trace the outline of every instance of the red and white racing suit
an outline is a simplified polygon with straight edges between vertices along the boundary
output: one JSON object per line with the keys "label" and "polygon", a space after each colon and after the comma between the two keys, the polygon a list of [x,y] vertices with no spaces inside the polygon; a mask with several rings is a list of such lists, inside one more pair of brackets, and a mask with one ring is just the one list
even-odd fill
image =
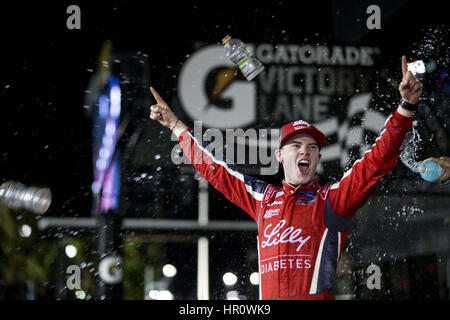
{"label": "red and white racing suit", "polygon": [[412,120],[395,112],[386,120],[385,127],[370,150],[345,173],[340,181],[319,185],[317,177],[306,185],[301,185],[296,188],[283,181],[283,188],[264,182],[248,175],[234,165],[225,163],[222,159],[218,159],[206,148],[207,143],[200,145],[189,128],[179,135],[179,141],[184,153],[206,180],[232,202],[249,214],[258,225],[258,242],[260,285],[260,299],[334,299],[334,285],[338,260],[350,233],[351,219],[356,212],[376,189],[381,179],[395,168],[406,132],[412,131]]}

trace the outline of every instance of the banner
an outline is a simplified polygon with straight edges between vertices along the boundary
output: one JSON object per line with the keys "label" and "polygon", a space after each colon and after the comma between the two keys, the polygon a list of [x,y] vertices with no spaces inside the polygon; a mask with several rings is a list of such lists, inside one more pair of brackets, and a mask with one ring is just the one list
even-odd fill
{"label": "banner", "polygon": [[[375,138],[382,128],[387,117],[384,113],[370,108],[374,97],[371,88],[377,76],[376,62],[379,58],[381,53],[378,47],[332,46],[301,44],[272,44],[264,43],[259,45],[247,45],[249,49],[266,68],[253,81],[247,81],[225,55],[224,47],[217,45],[208,45],[194,52],[184,63],[178,78],[178,99],[185,114],[196,123],[194,130],[207,130],[199,136],[208,139],[214,138],[216,146],[226,142],[225,149],[234,144],[235,152],[221,152],[235,157],[226,160],[241,165],[257,165],[259,171],[253,173],[264,175],[272,175],[277,173],[279,167],[273,152],[278,146],[279,129],[286,123],[301,119],[313,124],[328,137],[327,145],[322,150],[322,160],[317,173],[324,173],[324,166],[330,165],[342,169],[350,165],[349,161],[360,157],[373,143]],[[244,155],[241,151],[240,143],[247,147]],[[178,146],[175,146],[172,154],[178,154]],[[269,163],[266,155],[272,155]],[[173,162],[183,162],[173,158]]]}

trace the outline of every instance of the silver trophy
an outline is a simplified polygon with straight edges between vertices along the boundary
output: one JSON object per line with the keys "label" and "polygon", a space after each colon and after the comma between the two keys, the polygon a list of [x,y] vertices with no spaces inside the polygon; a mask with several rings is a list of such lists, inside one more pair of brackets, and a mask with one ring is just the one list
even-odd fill
{"label": "silver trophy", "polygon": [[0,201],[4,203],[8,207],[12,209],[25,209],[38,214],[42,214],[47,211],[51,203],[52,194],[49,188],[27,187],[21,183],[13,181],[5,181],[0,187]]}

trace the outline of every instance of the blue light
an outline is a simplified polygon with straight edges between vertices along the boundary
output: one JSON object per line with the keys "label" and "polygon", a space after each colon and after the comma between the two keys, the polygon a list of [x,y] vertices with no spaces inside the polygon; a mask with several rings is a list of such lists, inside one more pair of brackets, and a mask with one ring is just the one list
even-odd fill
{"label": "blue light", "polygon": [[98,121],[94,123],[94,129],[103,130],[98,133],[97,137],[102,138],[97,140],[94,151],[94,159],[95,163],[94,170],[94,181],[91,187],[93,192],[100,195],[100,210],[106,212],[111,209],[116,209],[118,205],[118,198],[120,186],[120,164],[116,158],[112,158],[115,152],[118,129],[120,123],[121,105],[121,95],[119,79],[116,77],[110,77],[109,94],[99,96],[99,104]]}
{"label": "blue light", "polygon": [[116,119],[120,116],[121,108],[121,93],[120,88],[119,79],[115,77],[112,77],[110,81],[110,99],[111,103],[110,112],[110,117],[114,119]]}
{"label": "blue light", "polygon": [[118,86],[115,85],[111,87],[110,97],[111,101],[110,116],[115,119],[119,117],[120,116],[121,108],[121,103],[120,105],[121,100],[121,96],[120,89]]}
{"label": "blue light", "polygon": [[101,95],[99,98],[99,114],[100,118],[107,118],[109,111],[109,98],[105,95]]}

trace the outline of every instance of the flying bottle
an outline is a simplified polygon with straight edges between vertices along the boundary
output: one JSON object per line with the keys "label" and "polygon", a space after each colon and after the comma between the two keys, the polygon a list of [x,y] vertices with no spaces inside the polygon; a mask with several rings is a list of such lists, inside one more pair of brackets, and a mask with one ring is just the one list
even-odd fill
{"label": "flying bottle", "polygon": [[234,64],[238,66],[245,78],[250,81],[258,75],[265,68],[260,61],[259,61],[249,52],[247,47],[241,40],[232,38],[232,37],[228,35],[221,41],[224,46],[226,55]]}

